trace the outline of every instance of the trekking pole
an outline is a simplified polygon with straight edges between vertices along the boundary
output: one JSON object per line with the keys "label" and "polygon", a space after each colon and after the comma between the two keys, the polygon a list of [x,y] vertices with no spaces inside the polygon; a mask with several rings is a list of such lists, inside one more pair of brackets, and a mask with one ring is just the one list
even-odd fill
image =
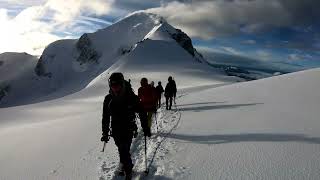
{"label": "trekking pole", "polygon": [[144,136],[145,144],[145,165],[146,171],[145,169],[145,174],[148,174],[149,172],[149,170],[147,164],[147,141],[146,136]]}
{"label": "trekking pole", "polygon": [[177,105],[174,98],[174,104],[176,111],[177,109]]}
{"label": "trekking pole", "polygon": [[158,129],[157,118],[157,112],[155,112],[155,118],[157,131],[158,133]]}
{"label": "trekking pole", "polygon": [[103,147],[104,148],[100,151],[103,152],[104,152],[105,146],[106,146],[106,142],[104,142]]}

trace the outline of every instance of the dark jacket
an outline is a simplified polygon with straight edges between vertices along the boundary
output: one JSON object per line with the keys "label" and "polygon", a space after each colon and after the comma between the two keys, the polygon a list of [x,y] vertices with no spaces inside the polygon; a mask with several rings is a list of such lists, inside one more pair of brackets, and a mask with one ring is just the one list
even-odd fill
{"label": "dark jacket", "polygon": [[147,127],[147,120],[146,113],[144,112],[140,102],[138,96],[134,94],[131,88],[125,88],[124,94],[120,96],[114,96],[111,92],[105,97],[103,105],[102,131],[104,135],[108,135],[110,128],[109,129],[111,119],[111,129],[113,137],[118,136],[132,135],[133,131],[138,130],[135,121],[136,113],[139,113],[142,128],[145,131]]}
{"label": "dark jacket", "polygon": [[168,97],[175,97],[177,91],[176,84],[174,80],[172,80],[168,82],[165,88],[165,96]]}
{"label": "dark jacket", "polygon": [[161,96],[164,91],[163,87],[161,86],[163,85],[158,85],[156,88],[157,93],[157,97],[160,98],[161,98]]}

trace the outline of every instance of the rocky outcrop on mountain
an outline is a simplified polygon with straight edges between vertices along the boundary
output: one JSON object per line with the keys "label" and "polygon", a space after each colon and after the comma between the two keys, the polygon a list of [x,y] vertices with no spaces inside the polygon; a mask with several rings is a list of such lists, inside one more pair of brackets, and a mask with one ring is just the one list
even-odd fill
{"label": "rocky outcrop on mountain", "polygon": [[175,29],[176,31],[177,32],[173,33],[168,32],[175,41],[191,55],[195,58],[196,61],[201,62],[205,61],[203,56],[198,52],[197,51],[193,46],[191,38],[185,33],[181,30],[179,29]]}
{"label": "rocky outcrop on mountain", "polygon": [[95,62],[97,63],[100,56],[98,52],[92,47],[92,44],[87,34],[86,33],[81,36],[76,45],[77,50],[81,53],[77,59],[77,61],[81,64],[89,62]]}
{"label": "rocky outcrop on mountain", "polygon": [[43,58],[44,58],[43,55],[42,55],[39,60],[34,70],[36,74],[36,75],[46,77],[51,77],[51,73],[47,72],[46,71]]}
{"label": "rocky outcrop on mountain", "polygon": [[179,29],[176,29],[176,33],[171,34],[172,38],[178,43],[188,52],[193,56],[195,56],[194,49],[194,47],[193,47],[191,39],[188,36],[188,35]]}
{"label": "rocky outcrop on mountain", "polygon": [[5,86],[0,86],[0,101],[1,101],[3,97],[7,95],[10,89],[10,86],[8,85],[3,85]]}

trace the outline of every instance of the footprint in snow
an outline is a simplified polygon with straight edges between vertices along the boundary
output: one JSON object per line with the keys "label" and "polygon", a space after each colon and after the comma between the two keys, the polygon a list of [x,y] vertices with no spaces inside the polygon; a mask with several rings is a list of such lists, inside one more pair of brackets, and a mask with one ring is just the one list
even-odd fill
{"label": "footprint in snow", "polygon": [[57,170],[53,170],[49,173],[54,174],[58,173],[57,172]]}

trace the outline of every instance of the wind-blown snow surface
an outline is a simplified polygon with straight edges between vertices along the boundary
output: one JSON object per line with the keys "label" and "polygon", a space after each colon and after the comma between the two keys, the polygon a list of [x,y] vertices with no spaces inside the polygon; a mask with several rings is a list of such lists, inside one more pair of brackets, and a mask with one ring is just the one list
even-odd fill
{"label": "wind-blown snow surface", "polygon": [[[150,169],[150,173],[147,177],[143,177],[144,166],[143,151],[143,140],[141,134],[134,141],[132,147],[132,154],[135,164],[135,179],[287,179],[318,179],[320,175],[320,131],[319,110],[320,96],[318,92],[320,88],[318,77],[320,69],[315,69],[282,76],[218,87],[208,86],[196,86],[178,90],[177,106],[172,111],[167,111],[162,108],[158,110],[157,123],[159,127],[158,132],[154,122],[153,129],[154,135],[148,141],[148,161]],[[118,161],[116,148],[112,140],[107,144],[105,153],[101,153],[102,144],[99,140],[101,133],[101,117],[103,94],[108,90],[102,88],[102,82],[98,80],[87,88],[75,94],[51,101],[31,105],[0,109],[1,118],[0,123],[0,179],[114,179],[113,174]],[[194,84],[194,79],[186,79],[184,83]]]}

